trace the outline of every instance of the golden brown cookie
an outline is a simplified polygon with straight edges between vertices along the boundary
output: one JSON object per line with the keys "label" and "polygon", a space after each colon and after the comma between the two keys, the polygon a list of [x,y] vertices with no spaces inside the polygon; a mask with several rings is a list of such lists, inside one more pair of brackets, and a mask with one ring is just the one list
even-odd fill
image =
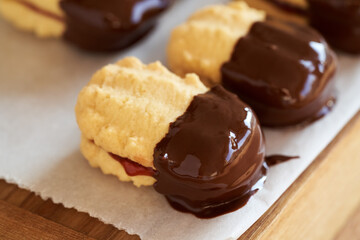
{"label": "golden brown cookie", "polygon": [[196,75],[190,74],[183,78],[178,77],[170,72],[158,62],[145,65],[135,58],[130,57],[113,64],[109,65],[97,72],[87,86],[80,92],[76,108],[77,121],[83,136],[82,150],[85,157],[90,161],[93,166],[99,166],[103,171],[116,175],[122,180],[127,181],[131,179],[137,186],[153,184],[152,180],[146,179],[134,180],[115,170],[105,170],[112,168],[106,165],[110,162],[109,153],[128,159],[147,168],[153,168],[153,154],[155,146],[167,133],[170,123],[176,120],[176,118],[184,113],[195,95],[206,92],[208,89],[204,86]]}

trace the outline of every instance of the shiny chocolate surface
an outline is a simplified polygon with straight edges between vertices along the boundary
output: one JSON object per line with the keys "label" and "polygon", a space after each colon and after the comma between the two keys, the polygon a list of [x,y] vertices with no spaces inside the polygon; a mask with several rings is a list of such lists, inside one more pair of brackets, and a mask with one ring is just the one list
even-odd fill
{"label": "shiny chocolate surface", "polygon": [[170,125],[169,133],[157,144],[154,153],[154,165],[157,171],[154,177],[158,180],[154,185],[155,190],[164,195],[172,206],[178,210],[191,213],[201,218],[212,218],[236,210],[244,205],[257,190],[262,188],[267,169],[264,159],[265,155],[265,146],[263,136],[257,119],[252,110],[235,95],[227,91],[222,86],[216,86],[207,93],[195,96],[185,113]]}
{"label": "shiny chocolate surface", "polygon": [[277,155],[274,155],[266,156],[265,161],[269,167],[275,166],[275,165],[283,163],[294,159],[298,159],[300,157],[298,156],[290,156],[275,154]]}
{"label": "shiny chocolate surface", "polygon": [[329,49],[327,44],[320,34],[308,27],[280,21],[273,19],[269,19],[263,22],[255,22],[248,34],[237,42],[230,60],[222,66],[222,79],[224,87],[237,94],[240,98],[251,106],[259,117],[261,124],[265,126],[278,127],[287,126],[309,121],[313,121],[323,116],[330,111],[335,102],[332,78],[335,72],[335,58],[333,52]]}

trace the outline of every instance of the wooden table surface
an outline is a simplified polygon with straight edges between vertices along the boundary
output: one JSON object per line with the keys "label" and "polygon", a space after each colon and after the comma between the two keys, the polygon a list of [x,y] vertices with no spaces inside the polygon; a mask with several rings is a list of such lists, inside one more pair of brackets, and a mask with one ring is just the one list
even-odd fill
{"label": "wooden table surface", "polygon": [[[358,113],[332,142],[318,157],[312,164],[265,214],[239,239],[283,239],[300,240],[307,239],[360,240],[360,113]],[[114,227],[103,223],[85,213],[80,213],[73,209],[68,209],[59,204],[54,204],[49,200],[45,201],[31,192],[19,188],[15,185],[0,180],[0,239],[9,239],[13,240],[26,239],[77,239],[126,240],[139,239],[139,236],[131,236],[123,231],[118,230]]]}

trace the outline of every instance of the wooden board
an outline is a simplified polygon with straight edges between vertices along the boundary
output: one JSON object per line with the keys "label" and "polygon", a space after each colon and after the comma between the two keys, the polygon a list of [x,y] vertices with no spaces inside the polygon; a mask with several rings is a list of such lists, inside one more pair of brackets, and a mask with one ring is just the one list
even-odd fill
{"label": "wooden board", "polygon": [[[242,236],[239,240],[252,239],[289,239],[293,240],[300,239],[320,239],[353,240],[360,239],[360,111],[352,120],[312,164],[268,211]],[[89,216],[88,214],[65,208],[60,204],[54,204],[50,200],[44,201],[39,197],[32,193],[0,180],[0,239],[70,239],[131,240],[139,239],[138,236],[131,236],[126,233]]]}

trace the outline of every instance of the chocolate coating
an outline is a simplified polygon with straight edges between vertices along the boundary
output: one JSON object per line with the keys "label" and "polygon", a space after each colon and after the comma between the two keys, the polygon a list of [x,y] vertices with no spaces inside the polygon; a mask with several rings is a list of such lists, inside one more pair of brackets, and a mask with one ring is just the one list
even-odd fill
{"label": "chocolate coating", "polygon": [[185,113],[174,122],[170,124],[169,132],[157,145],[154,151],[154,165],[157,170],[154,177],[158,180],[154,185],[155,190],[164,195],[172,206],[180,211],[189,212],[201,218],[208,218],[218,216],[237,209],[241,207],[247,202],[251,195],[261,188],[264,181],[267,167],[264,161],[265,149],[263,136],[257,119],[252,110],[235,95],[227,91],[222,86],[216,86],[207,93],[195,96]]}
{"label": "chocolate coating", "polygon": [[269,167],[271,167],[281,163],[289,161],[294,159],[298,159],[300,157],[298,156],[293,156],[277,155],[269,155],[271,156],[266,156],[265,161]]}
{"label": "chocolate coating", "polygon": [[252,107],[258,116],[262,125],[274,127],[292,125],[307,121],[313,121],[327,114],[334,104],[334,92],[332,78],[335,72],[335,58],[324,39],[315,31],[308,27],[271,19],[261,22],[254,23],[248,34],[237,42],[230,60],[223,65],[221,70],[223,83],[228,90],[232,91]]}
{"label": "chocolate coating", "polygon": [[320,31],[326,38],[331,45],[341,50],[353,53],[360,53],[360,0],[308,0],[309,6],[309,13],[311,25]]}
{"label": "chocolate coating", "polygon": [[166,9],[171,4],[172,0],[62,0],[60,4],[66,15],[66,30],[64,36],[66,40],[82,48],[89,50],[102,51],[119,50],[129,46],[147,34],[155,25],[158,15]]}

